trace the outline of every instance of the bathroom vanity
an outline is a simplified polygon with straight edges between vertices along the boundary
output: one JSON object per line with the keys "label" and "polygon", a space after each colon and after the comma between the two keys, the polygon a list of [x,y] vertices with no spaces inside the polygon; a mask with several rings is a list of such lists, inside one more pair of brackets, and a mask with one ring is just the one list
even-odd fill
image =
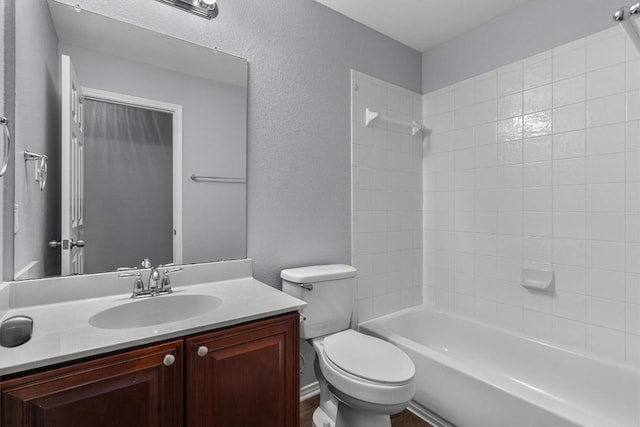
{"label": "bathroom vanity", "polygon": [[[34,318],[33,339],[18,347],[0,349],[1,426],[72,425],[95,425],[100,420],[108,419],[107,425],[122,426],[297,426],[299,417],[299,310],[304,303],[251,278],[251,260],[185,266],[181,281],[187,284],[174,286],[174,294],[136,301],[121,293],[88,299],[37,304],[42,296],[32,298],[33,305],[27,305],[24,284],[9,298],[9,310],[0,320],[19,313]],[[94,325],[95,316],[117,308],[136,307],[154,299],[186,298],[190,295],[205,300],[214,296],[221,302],[207,312],[170,322],[144,326],[120,324]],[[67,292],[92,277],[97,281],[108,280],[108,274],[57,279]],[[167,319],[174,319],[170,305],[164,305]],[[139,315],[143,320],[147,312],[143,308]]]}

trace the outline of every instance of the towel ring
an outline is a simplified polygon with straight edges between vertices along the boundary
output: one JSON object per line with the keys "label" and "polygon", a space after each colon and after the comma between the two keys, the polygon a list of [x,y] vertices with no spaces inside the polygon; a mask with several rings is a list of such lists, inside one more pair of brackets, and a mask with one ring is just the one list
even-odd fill
{"label": "towel ring", "polygon": [[47,180],[48,168],[48,157],[45,155],[35,153],[25,150],[24,155],[24,161],[37,161],[35,172],[35,181],[39,183],[40,190],[44,191],[46,184]]}
{"label": "towel ring", "polygon": [[11,137],[9,127],[9,120],[5,117],[0,117],[0,124],[3,128],[4,142],[4,161],[1,169],[0,170],[0,177],[4,176],[8,168],[9,162],[10,149]]}

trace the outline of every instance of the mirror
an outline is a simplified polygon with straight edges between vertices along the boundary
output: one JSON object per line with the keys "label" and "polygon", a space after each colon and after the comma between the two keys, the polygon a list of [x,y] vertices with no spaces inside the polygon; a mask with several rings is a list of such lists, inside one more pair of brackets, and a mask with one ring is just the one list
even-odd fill
{"label": "mirror", "polygon": [[[138,266],[143,258],[149,258],[153,265],[237,259],[246,257],[246,164],[247,60],[73,7],[57,0],[36,0],[15,2],[16,51],[14,279],[19,280],[49,276],[103,272]],[[47,176],[43,186],[42,162],[27,161],[25,154],[46,156]]]}

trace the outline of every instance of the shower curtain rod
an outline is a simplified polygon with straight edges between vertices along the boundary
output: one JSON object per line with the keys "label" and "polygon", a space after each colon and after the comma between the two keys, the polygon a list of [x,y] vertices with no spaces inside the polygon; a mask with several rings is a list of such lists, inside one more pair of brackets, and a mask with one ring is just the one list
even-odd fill
{"label": "shower curtain rod", "polygon": [[640,27],[637,20],[640,16],[640,1],[630,6],[618,9],[613,15],[613,19],[620,24],[627,35],[638,51],[640,52]]}

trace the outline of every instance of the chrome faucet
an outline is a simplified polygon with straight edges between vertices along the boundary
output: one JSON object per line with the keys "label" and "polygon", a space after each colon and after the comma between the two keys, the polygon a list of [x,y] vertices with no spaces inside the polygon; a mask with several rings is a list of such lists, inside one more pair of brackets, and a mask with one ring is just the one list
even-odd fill
{"label": "chrome faucet", "polygon": [[[180,267],[169,269],[164,269],[162,277],[159,270],[164,266],[152,267],[148,258],[145,258],[141,263],[142,268],[151,268],[146,288],[142,279],[142,273],[137,271],[132,271],[119,274],[119,277],[123,278],[128,277],[136,277],[133,287],[131,298],[149,297],[164,294],[169,294],[173,292],[171,286],[169,274],[184,270]],[[137,270],[137,266],[136,268],[119,268],[118,271]],[[168,264],[163,267],[171,266],[174,264]]]}

